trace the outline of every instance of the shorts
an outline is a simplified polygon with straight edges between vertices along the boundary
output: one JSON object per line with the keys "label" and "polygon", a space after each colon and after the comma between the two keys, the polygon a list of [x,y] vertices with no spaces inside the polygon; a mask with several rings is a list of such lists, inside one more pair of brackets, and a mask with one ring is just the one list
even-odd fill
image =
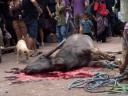
{"label": "shorts", "polygon": [[13,20],[13,28],[15,29],[26,28],[26,25],[24,21],[22,20]]}
{"label": "shorts", "polygon": [[39,18],[38,22],[38,26],[39,30],[40,28],[44,28],[44,19],[43,18]]}
{"label": "shorts", "polygon": [[28,29],[28,33],[29,37],[34,38],[32,39],[37,39],[37,33],[38,27],[38,23],[37,19],[34,19],[30,20],[30,19],[26,21],[27,29]]}
{"label": "shorts", "polygon": [[74,22],[75,28],[79,28],[80,27],[80,23],[82,19],[83,15],[84,14],[75,14],[74,17]]}
{"label": "shorts", "polygon": [[[38,28],[41,29],[39,28],[44,28],[45,26],[45,14],[43,12],[43,14],[40,15],[38,21]],[[44,9],[45,7],[43,3],[44,2],[40,3],[39,4],[40,7],[43,11],[44,12]]]}
{"label": "shorts", "polygon": [[[27,35],[27,27],[24,21],[22,20],[13,20],[13,27],[15,30],[18,40],[22,37],[23,34],[23,36]],[[22,29],[22,30],[21,31],[21,29]]]}

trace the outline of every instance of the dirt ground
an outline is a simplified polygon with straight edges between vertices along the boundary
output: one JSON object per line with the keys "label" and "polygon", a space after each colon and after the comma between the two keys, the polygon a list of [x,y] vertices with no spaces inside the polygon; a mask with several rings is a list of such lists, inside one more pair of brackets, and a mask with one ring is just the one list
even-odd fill
{"label": "dirt ground", "polygon": [[[68,86],[73,80],[77,80],[76,79],[72,79],[64,80],[65,79],[57,80],[52,80],[50,81],[46,80],[35,82],[36,81],[30,82],[26,82],[26,83],[10,85],[11,81],[7,81],[6,82],[5,77],[10,76],[13,74],[11,73],[5,73],[5,71],[9,71],[13,68],[23,68],[29,63],[34,61],[39,57],[31,57],[29,61],[27,63],[23,62],[20,64],[16,64],[16,54],[14,53],[7,53],[9,54],[4,54],[2,58],[3,60],[3,61],[0,65],[0,96],[104,96],[127,96],[127,94],[112,94],[112,95],[104,93],[97,94],[91,93],[89,93],[82,89],[76,89],[68,90]],[[107,41],[107,43],[97,44],[98,47],[103,51],[121,51],[121,39],[118,37],[109,37]],[[39,49],[39,51],[43,51],[41,52],[45,53],[47,52],[56,46],[56,44],[46,44],[45,47]],[[105,72],[112,74],[117,74],[119,73],[118,70],[114,71],[108,69],[104,69],[104,73]],[[121,58],[121,56],[117,56],[120,58]]]}

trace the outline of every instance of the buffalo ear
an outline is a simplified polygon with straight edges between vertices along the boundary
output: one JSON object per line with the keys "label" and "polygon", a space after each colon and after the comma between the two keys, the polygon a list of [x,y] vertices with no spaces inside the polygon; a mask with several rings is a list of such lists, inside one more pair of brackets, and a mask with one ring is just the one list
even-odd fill
{"label": "buffalo ear", "polygon": [[64,64],[64,60],[62,58],[58,58],[56,61],[56,64]]}

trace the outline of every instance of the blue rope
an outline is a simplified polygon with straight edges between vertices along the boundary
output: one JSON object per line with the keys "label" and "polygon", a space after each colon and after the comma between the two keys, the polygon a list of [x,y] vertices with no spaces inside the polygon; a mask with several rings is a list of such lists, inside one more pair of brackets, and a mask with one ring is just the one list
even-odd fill
{"label": "blue rope", "polygon": [[[73,88],[83,88],[88,92],[92,92],[92,90],[98,87],[101,87],[106,85],[110,85],[110,84],[114,86],[121,86],[119,82],[119,80],[124,78],[124,76],[128,74],[128,73],[125,73],[120,75],[116,77],[111,77],[107,74],[96,73],[95,75],[94,73],[94,78],[90,79],[84,79],[76,80],[72,83],[69,85],[68,90],[72,89]],[[124,88],[123,91],[126,91]]]}
{"label": "blue rope", "polygon": [[115,63],[114,61],[110,61],[106,60],[104,61],[105,67],[106,68],[114,70],[112,69],[114,68],[118,68],[120,67],[116,64]]}

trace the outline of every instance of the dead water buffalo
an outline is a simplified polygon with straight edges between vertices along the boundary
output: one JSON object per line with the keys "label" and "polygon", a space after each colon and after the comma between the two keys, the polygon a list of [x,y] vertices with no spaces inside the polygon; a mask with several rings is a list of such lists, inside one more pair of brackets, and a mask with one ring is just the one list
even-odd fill
{"label": "dead water buffalo", "polygon": [[[93,61],[94,59],[94,55],[99,55],[99,56],[104,58],[108,60],[114,60],[114,57],[109,55],[106,53],[101,52],[95,45],[92,39],[88,36],[79,34],[75,34],[75,35],[70,36],[67,40],[62,42],[59,46],[51,51],[45,55],[39,58],[37,61],[33,62],[33,64],[30,64],[25,67],[24,72],[27,74],[31,74],[45,72],[53,71],[57,70],[62,71],[67,71],[82,67],[91,66],[102,66],[102,63],[98,61]],[[61,48],[57,54],[54,57],[50,57],[51,54],[57,50],[60,46],[62,47]],[[61,46],[62,44],[64,45],[62,46]]]}

